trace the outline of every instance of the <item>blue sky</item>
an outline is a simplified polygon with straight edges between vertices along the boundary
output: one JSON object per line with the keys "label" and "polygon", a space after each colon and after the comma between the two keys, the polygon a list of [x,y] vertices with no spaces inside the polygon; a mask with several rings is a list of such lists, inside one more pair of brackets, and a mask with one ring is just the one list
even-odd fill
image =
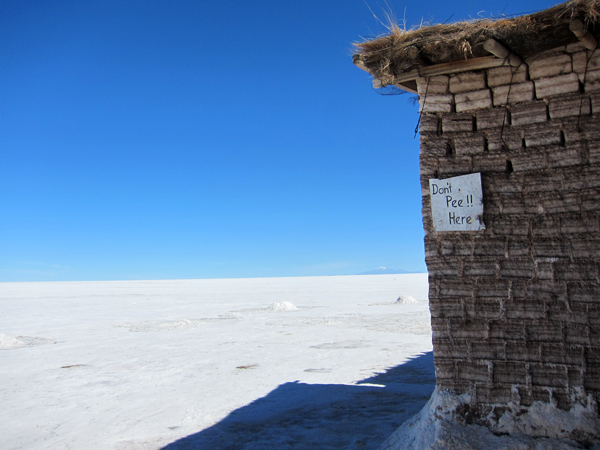
{"label": "blue sky", "polygon": [[425,271],[418,163],[419,141],[413,137],[419,114],[408,96],[383,96],[372,89],[368,75],[351,64],[352,43],[386,32],[373,13],[383,20],[388,10],[411,25],[535,11],[557,4],[549,1],[378,2],[370,0],[160,1],[57,1],[3,0],[0,9],[0,281],[160,279],[328,275],[354,274],[384,266],[411,271]]}

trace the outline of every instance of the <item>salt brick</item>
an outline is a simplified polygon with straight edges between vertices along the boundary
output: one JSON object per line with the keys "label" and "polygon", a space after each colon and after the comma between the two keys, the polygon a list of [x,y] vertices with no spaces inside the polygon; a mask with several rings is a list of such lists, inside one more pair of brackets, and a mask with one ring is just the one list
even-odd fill
{"label": "salt brick", "polygon": [[428,261],[428,270],[433,272],[441,276],[447,276],[456,277],[462,274],[462,265],[460,260],[455,258],[437,258],[434,260]]}
{"label": "salt brick", "polygon": [[502,383],[515,384],[520,383],[525,384],[525,380],[527,375],[527,371],[524,363],[510,362],[495,362],[493,368],[493,383]]}
{"label": "salt brick", "polygon": [[[583,131],[585,140],[600,141],[600,127],[598,127],[598,118],[593,116],[583,116],[576,118],[568,119],[564,122],[566,126],[572,127],[578,125]],[[589,95],[591,98],[599,96],[595,92]]]}
{"label": "salt brick", "polygon": [[579,148],[571,149],[565,149],[560,147],[548,151],[547,156],[548,166],[552,168],[560,167],[575,166],[579,166],[582,162]]}
{"label": "salt brick", "polygon": [[501,359],[505,359],[506,355],[505,348],[506,343],[502,340],[488,340],[490,341],[473,342],[471,346],[471,355],[473,359],[494,360]]}
{"label": "salt brick", "polygon": [[473,291],[473,287],[470,283],[462,281],[446,280],[440,287],[440,295],[443,297],[472,297]]}
{"label": "salt brick", "polygon": [[509,297],[510,289],[510,281],[498,279],[494,277],[486,278],[482,277],[477,278],[476,291],[476,297],[484,297],[507,298]]}
{"label": "salt brick", "polygon": [[557,366],[550,364],[537,364],[535,363],[531,365],[530,374],[531,372],[532,385],[541,387],[562,388],[566,388],[568,385],[568,375],[566,367],[562,366]]}
{"label": "salt brick", "polygon": [[596,364],[591,364],[586,367],[584,378],[584,382],[583,384],[585,388],[589,390],[600,391],[600,365]]}
{"label": "salt brick", "polygon": [[553,301],[547,302],[547,310],[548,320],[555,323],[561,323],[572,322],[576,317],[573,315],[569,305],[565,300],[557,299]]}
{"label": "salt brick", "polygon": [[483,364],[471,362],[458,361],[456,365],[457,365],[457,376],[459,380],[462,380],[478,382],[485,382],[483,383],[489,382],[491,377],[490,368],[487,364]]}
{"label": "salt brick", "polygon": [[[532,237],[537,238],[542,237],[561,237],[559,232],[560,226],[560,222],[559,218],[553,215],[547,216],[536,215],[529,218]],[[560,193],[555,190],[551,190],[548,192],[537,192],[533,195],[527,195],[525,198],[525,204],[537,204],[545,206],[561,200],[562,196]]]}
{"label": "salt brick", "polygon": [[583,346],[575,346],[571,345],[567,346],[562,343],[541,343],[541,359],[544,364],[566,364],[582,366],[584,362]]}
{"label": "salt brick", "polygon": [[595,364],[600,364],[600,347],[585,347],[584,352],[585,359],[588,363]]}
{"label": "salt brick", "polygon": [[484,89],[482,90],[474,91],[458,94],[455,95],[456,111],[459,112],[473,111],[475,110],[488,108],[492,107],[491,93],[489,89]]}
{"label": "salt brick", "polygon": [[514,150],[520,150],[523,146],[523,132],[520,130],[516,130],[507,125],[504,129],[492,130],[486,132],[488,146],[488,150],[491,152],[504,151],[505,149]]}
{"label": "salt brick", "polygon": [[524,134],[525,144],[528,148],[532,147],[552,145],[557,145],[562,142],[561,131],[555,123],[541,123],[543,124],[533,125],[525,129]]}
{"label": "salt brick", "polygon": [[465,321],[458,319],[448,319],[449,324],[450,336],[454,339],[488,339],[488,333],[487,324],[477,321]]}
{"label": "salt brick", "polygon": [[556,76],[549,78],[543,78],[535,80],[536,97],[540,99],[556,95],[561,95],[571,93],[579,92],[580,87],[578,75],[574,73],[568,73],[570,74]]}
{"label": "salt brick", "polygon": [[585,81],[584,88],[585,92],[595,92],[600,90],[600,70],[590,70],[585,75]]}
{"label": "salt brick", "polygon": [[576,123],[574,127],[569,121],[573,119],[582,123],[586,116],[580,116],[582,117],[569,118],[561,119],[562,125],[562,130],[565,137],[565,141],[570,144],[581,141],[586,140],[585,134],[580,127]]}
{"label": "salt brick", "polygon": [[499,319],[503,317],[502,305],[504,300],[503,298],[493,298],[489,297],[483,298],[479,297],[475,300],[469,299],[465,299],[465,310],[466,314],[465,319],[477,320],[488,319]]}
{"label": "salt brick", "polygon": [[473,255],[478,257],[485,256],[492,257],[505,256],[506,246],[506,241],[504,237],[496,238],[486,237],[486,239],[475,243],[473,247]]}
{"label": "salt brick", "polygon": [[573,405],[572,396],[568,389],[559,389],[555,388],[551,390],[552,396],[552,402],[560,409],[564,411],[569,411]]}
{"label": "salt brick", "polygon": [[[443,137],[433,136],[427,136],[424,140],[422,138],[421,151],[429,155],[442,156],[446,156],[449,143],[448,139]],[[420,165],[423,166],[423,163]]]}
{"label": "salt brick", "polygon": [[494,217],[490,225],[495,235],[500,236],[506,236],[510,237],[507,248],[508,248],[508,255],[505,255],[506,257],[511,256],[518,256],[518,254],[512,254],[510,250],[515,251],[514,245],[521,242],[518,237],[528,236],[528,222],[519,217],[515,218],[508,216],[503,216],[501,217]]}
{"label": "salt brick", "polygon": [[593,236],[598,234],[600,230],[600,225],[598,217],[592,215],[598,211],[588,211],[573,217],[568,216],[561,219],[561,232],[569,235],[570,239],[575,243],[575,234],[583,234],[580,238],[585,241],[589,241],[589,235]]}
{"label": "salt brick", "polygon": [[534,274],[534,267],[532,261],[528,258],[512,258],[505,260],[501,261],[500,266],[500,276],[504,278],[512,278],[510,279],[519,278],[533,278]]}
{"label": "salt brick", "polygon": [[502,206],[501,202],[497,201],[496,199],[492,200],[488,199],[485,206],[485,212],[483,216],[483,222],[486,223],[487,218],[494,218],[502,215]]}
{"label": "salt brick", "polygon": [[566,45],[566,47],[565,51],[568,53],[575,53],[587,50],[584,44],[580,41],[579,41],[574,42],[574,43]]}
{"label": "salt brick", "polygon": [[459,359],[465,359],[468,354],[469,350],[469,346],[467,340],[447,340],[437,339],[433,341],[433,346],[435,349],[436,359],[444,358]]}
{"label": "salt brick", "polygon": [[589,238],[585,240],[571,240],[570,243],[571,251],[574,258],[592,258],[597,259],[599,256],[599,251],[600,245],[597,240],[593,240],[593,238]]}
{"label": "salt brick", "polygon": [[570,247],[558,240],[537,240],[531,244],[531,251],[533,256],[537,258],[570,257]]}
{"label": "salt brick", "polygon": [[447,114],[442,117],[442,127],[443,133],[466,132],[472,132],[474,127],[474,117],[470,114]]}
{"label": "salt brick", "polygon": [[[572,314],[580,319],[577,323],[590,325],[590,334],[596,333],[600,333],[600,329],[595,326],[600,325],[600,303],[593,303],[572,301],[569,303]],[[599,344],[591,344],[595,346]],[[600,362],[599,360],[595,362]],[[599,353],[598,357],[600,357]]]}
{"label": "salt brick", "polygon": [[[522,241],[511,239],[508,245],[508,257],[521,257],[529,255],[530,251],[530,243],[527,241]],[[521,233],[521,235],[526,236],[528,231],[526,224],[518,229]],[[512,232],[513,236],[516,233]],[[515,228],[511,229],[515,230]]]}
{"label": "salt brick", "polygon": [[467,256],[472,254],[472,247],[469,242],[465,242],[457,241],[459,242],[454,242],[447,238],[440,241],[441,254],[445,256],[453,255],[454,256]]}
{"label": "salt brick", "polygon": [[438,169],[438,160],[437,155],[426,154],[423,146],[421,146],[420,163],[420,170],[421,176],[427,176],[426,184],[428,185],[428,179],[432,177],[436,177],[435,174]]}
{"label": "salt brick", "polygon": [[440,120],[437,115],[429,114],[421,114],[419,129],[421,134],[426,133],[432,133],[437,134],[439,131],[439,126]]}
{"label": "salt brick", "polygon": [[474,172],[494,172],[505,173],[506,167],[506,162],[507,158],[503,155],[480,155],[473,157],[473,168]]}
{"label": "salt brick", "polygon": [[546,310],[544,302],[539,302],[533,299],[528,299],[524,300],[515,300],[506,304],[506,318],[510,320],[537,319],[542,319],[546,318]]}
{"label": "salt brick", "polygon": [[588,74],[589,72],[590,71],[600,69],[600,54],[598,51],[594,51],[591,55],[587,66]]}
{"label": "salt brick", "polygon": [[523,280],[516,279],[511,281],[511,285],[510,294],[513,299],[523,299],[527,297],[528,293],[528,286],[534,281],[530,280]]}
{"label": "salt brick", "polygon": [[513,194],[505,194],[501,200],[499,213],[503,215],[508,214],[521,214],[524,212],[525,206],[523,198],[520,194],[515,195]]}
{"label": "salt brick", "polygon": [[510,121],[507,110],[506,108],[492,108],[490,109],[478,110],[476,113],[476,118],[477,130],[485,130],[495,128],[500,128],[503,126],[508,125]]}
{"label": "salt brick", "polygon": [[448,94],[448,83],[449,77],[445,75],[426,77],[420,77],[416,78],[418,95],[421,96],[435,94]]}
{"label": "salt brick", "polygon": [[[600,187],[600,172],[595,169],[589,170],[589,168],[583,167],[577,168],[569,168],[569,170],[562,170],[561,173],[565,175],[565,179],[563,182],[563,188],[566,190],[576,190]],[[596,143],[588,146],[588,152],[596,151],[600,152],[600,143]],[[598,163],[598,160],[593,163]],[[590,164],[592,161],[590,157]],[[583,144],[582,147],[586,147]]]}
{"label": "salt brick", "polygon": [[582,51],[572,54],[572,66],[573,72],[577,73],[580,80],[583,82],[585,74],[587,70],[588,59],[588,55],[587,51]]}
{"label": "salt brick", "polygon": [[555,275],[556,281],[597,281],[599,276],[598,267],[595,263],[586,261],[580,261],[574,262],[568,261],[554,262]]}
{"label": "salt brick", "polygon": [[562,53],[555,54],[548,57],[542,57],[545,55],[541,55],[540,59],[528,62],[529,70],[529,75],[532,80],[548,77],[552,77],[572,72],[572,61],[570,55]]}
{"label": "salt brick", "polygon": [[461,93],[469,91],[474,91],[486,88],[486,81],[484,72],[465,72],[452,76],[449,81],[449,89],[451,93]]}
{"label": "salt brick", "polygon": [[591,114],[591,105],[589,96],[583,95],[578,93],[576,94],[566,95],[550,99],[548,105],[549,114],[551,119],[556,119]]}
{"label": "salt brick", "polygon": [[489,276],[489,277],[496,276],[499,269],[499,263],[497,262],[497,258],[493,258],[485,259],[478,258],[474,260],[464,262],[463,272],[466,277],[470,277]]}
{"label": "salt brick", "polygon": [[456,376],[456,363],[453,361],[448,361],[436,360],[435,364],[436,376],[437,379],[454,379]]}
{"label": "salt brick", "polygon": [[522,83],[509,85],[505,85],[492,88],[493,96],[493,102],[494,106],[500,106],[505,105],[508,103],[512,104],[516,103],[520,103],[533,100],[534,98],[534,84],[530,80]]}
{"label": "salt brick", "polygon": [[515,173],[522,172],[534,171],[546,168],[546,159],[544,154],[540,153],[526,153],[524,154],[514,155],[512,159],[511,158],[513,169]]}
{"label": "salt brick", "polygon": [[583,382],[584,378],[581,368],[573,368],[569,367],[568,369],[567,367],[569,385],[573,387],[576,387],[583,386],[584,380]]}
{"label": "salt brick", "polygon": [[539,321],[533,321],[526,325],[527,340],[531,342],[538,342],[542,343],[547,342],[563,342],[563,329],[561,324],[543,320]]}
{"label": "salt brick", "polygon": [[464,318],[462,303],[461,304],[460,299],[449,299],[445,298],[443,301],[439,301],[433,302],[430,299],[430,305],[431,317],[435,319],[448,319],[453,318],[460,319]]}
{"label": "salt brick", "polygon": [[527,125],[535,123],[542,123],[547,121],[547,104],[543,101],[533,101],[511,107],[511,120],[513,126]]}
{"label": "salt brick", "polygon": [[470,156],[460,155],[454,155],[456,156],[449,157],[440,162],[439,173],[439,178],[449,177],[454,176],[462,175],[472,173],[472,161]]}
{"label": "salt brick", "polygon": [[527,65],[522,65],[516,69],[509,66],[505,66],[489,69],[487,75],[487,83],[490,88],[503,85],[522,83],[528,80]]}
{"label": "salt brick", "polygon": [[552,263],[539,263],[535,265],[535,278],[542,280],[554,280],[554,272]]}
{"label": "salt brick", "polygon": [[570,301],[582,303],[596,303],[600,297],[600,285],[595,281],[580,281],[576,282],[567,282],[568,290],[568,296]]}
{"label": "salt brick", "polygon": [[419,100],[420,106],[419,112],[424,113],[448,113],[452,111],[453,96],[450,94],[445,95],[441,94],[439,95],[429,95]]}
{"label": "salt brick", "polygon": [[475,396],[475,400],[477,403],[492,404],[505,404],[509,403],[512,399],[512,390],[510,386],[504,387],[494,387],[482,386],[478,384],[476,387]]}
{"label": "salt brick", "polygon": [[451,336],[447,321],[448,320],[444,320],[437,318],[431,320],[432,336],[437,339],[451,338]]}
{"label": "salt brick", "polygon": [[526,336],[525,323],[517,322],[502,320],[500,321],[490,321],[490,328],[489,335],[490,339],[500,339],[521,340],[523,343]]}
{"label": "salt brick", "polygon": [[484,135],[480,134],[470,134],[466,135],[456,136],[454,141],[455,143],[456,155],[468,155],[483,154],[486,144]]}
{"label": "salt brick", "polygon": [[541,361],[540,343],[535,343],[524,341],[513,341],[511,340],[506,342],[505,351],[506,358],[508,361],[521,362],[537,362]]}
{"label": "salt brick", "polygon": [[[495,196],[496,195],[501,195],[505,193],[519,193],[523,191],[526,185],[526,178],[522,175],[512,173],[507,179],[506,174],[501,175],[499,174],[490,174],[489,176],[490,182],[489,195]],[[504,155],[499,155],[503,158],[507,158]]]}
{"label": "salt brick", "polygon": [[[559,170],[549,170],[542,172],[538,172],[537,177],[528,177],[527,182],[527,190],[530,192],[544,193],[550,191],[562,190],[562,180],[561,179],[564,169]],[[534,152],[536,150],[530,150]]]}
{"label": "salt brick", "polygon": [[532,388],[527,388],[523,387],[518,389],[519,395],[521,399],[520,405],[525,406],[530,406],[534,401],[549,403],[551,402],[551,397],[550,392],[547,388],[543,388],[536,386]]}

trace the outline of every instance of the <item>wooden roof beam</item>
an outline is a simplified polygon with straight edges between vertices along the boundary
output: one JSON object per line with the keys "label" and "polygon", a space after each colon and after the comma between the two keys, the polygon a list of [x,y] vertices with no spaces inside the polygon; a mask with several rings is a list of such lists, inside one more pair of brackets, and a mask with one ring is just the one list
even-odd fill
{"label": "wooden roof beam", "polygon": [[490,38],[483,43],[484,49],[498,58],[506,60],[508,64],[514,67],[520,66],[523,62],[521,58],[508,50],[508,49],[494,39]]}
{"label": "wooden roof beam", "polygon": [[359,54],[354,54],[352,58],[353,63],[354,65],[370,74],[371,74],[370,70],[366,67],[363,60],[362,61],[362,56]]}
{"label": "wooden roof beam", "polygon": [[589,32],[584,24],[581,20],[576,19],[571,21],[569,27],[570,29],[575,35],[583,44],[587,49],[592,51],[595,50],[598,45],[597,39]]}

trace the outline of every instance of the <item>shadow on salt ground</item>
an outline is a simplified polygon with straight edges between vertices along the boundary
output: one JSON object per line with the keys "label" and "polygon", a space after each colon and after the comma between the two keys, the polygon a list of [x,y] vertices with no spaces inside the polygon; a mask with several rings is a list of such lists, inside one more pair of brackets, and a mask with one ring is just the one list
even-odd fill
{"label": "shadow on salt ground", "polygon": [[[361,381],[355,385],[324,385],[295,382],[284,383],[264,397],[234,411],[218,423],[211,427],[167,445],[161,450],[181,450],[196,449],[209,450],[337,449],[377,449],[390,434],[402,423],[420,410],[428,400],[435,386],[435,377],[432,352],[428,352],[382,373]],[[384,386],[372,386],[368,384],[376,384]]]}

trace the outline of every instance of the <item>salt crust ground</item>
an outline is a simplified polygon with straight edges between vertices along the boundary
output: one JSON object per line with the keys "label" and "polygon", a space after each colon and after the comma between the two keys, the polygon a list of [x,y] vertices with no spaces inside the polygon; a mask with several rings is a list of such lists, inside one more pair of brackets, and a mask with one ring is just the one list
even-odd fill
{"label": "salt crust ground", "polygon": [[[168,448],[245,449],[376,449],[404,421],[420,411],[434,389],[426,274],[341,277],[54,283],[0,283],[0,432],[2,449],[108,449],[128,450]],[[415,298],[416,304],[399,304],[395,300],[405,295]]]}
{"label": "salt crust ground", "polygon": [[[541,437],[547,430],[571,430],[576,423],[593,436],[600,430],[595,405],[588,404],[584,407],[578,404],[569,414],[559,410],[552,405],[536,402],[527,414],[517,416],[510,414],[500,419],[500,431],[511,435],[495,435],[487,428],[475,425],[459,425],[452,418],[452,412],[461,404],[470,403],[469,395],[457,395],[446,392],[441,392],[436,389],[425,407],[414,417],[404,422],[401,426],[382,446],[380,450],[478,450],[483,449],[506,450],[570,450],[584,448],[575,442],[565,439]],[[585,448],[598,450],[598,445]]]}

